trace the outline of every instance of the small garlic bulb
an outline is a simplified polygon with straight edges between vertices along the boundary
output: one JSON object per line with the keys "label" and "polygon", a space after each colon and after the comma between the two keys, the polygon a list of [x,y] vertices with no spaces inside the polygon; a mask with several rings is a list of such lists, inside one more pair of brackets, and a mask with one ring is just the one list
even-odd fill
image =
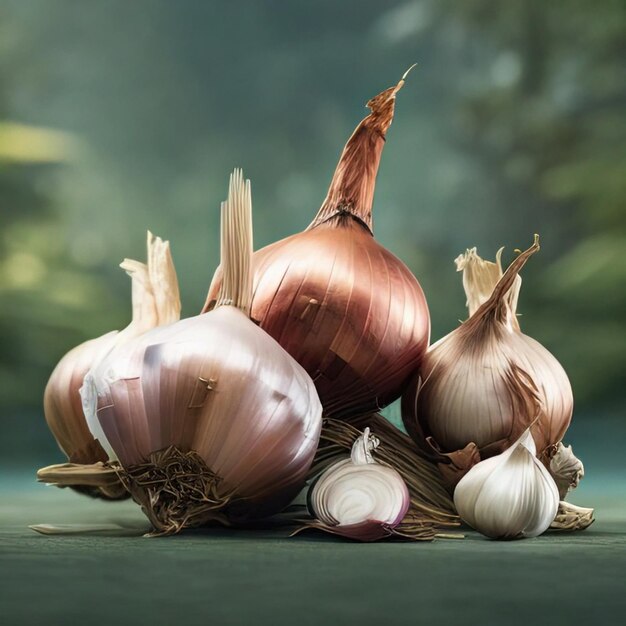
{"label": "small garlic bulb", "polygon": [[80,394],[85,419],[89,430],[105,451],[107,459],[118,460],[96,416],[97,406],[97,381],[115,379],[116,373],[109,364],[116,361],[112,358],[134,340],[154,328],[167,326],[179,320],[181,308],[177,276],[171,255],[169,241],[165,241],[148,231],[147,248],[147,264],[126,258],[120,265],[132,279],[132,292],[133,314],[131,323],[116,335],[110,346],[91,362],[89,370],[85,372]]}
{"label": "small garlic bulb", "polygon": [[473,248],[456,260],[458,269],[462,271],[470,317],[455,330],[437,342],[428,350],[416,379],[403,395],[402,414],[406,429],[420,447],[430,453],[437,452],[447,480],[454,485],[476,460],[493,456],[508,448],[530,424],[538,420],[532,432],[541,458],[545,458],[549,449],[561,440],[570,422],[573,408],[572,390],[564,369],[553,355],[537,341],[521,332],[516,316],[517,301],[521,280],[518,274],[527,260],[539,249],[538,236],[533,245],[514,260],[503,275],[500,265],[500,250],[495,263],[483,261]]}
{"label": "small garlic bulb", "polygon": [[529,428],[516,443],[503,453],[476,464],[459,482],[454,493],[454,502],[461,519],[482,534],[495,539],[509,539],[538,536],[546,531],[555,518],[559,505],[559,493],[555,482],[545,467],[536,457],[536,447]]}
{"label": "small garlic bulb", "polygon": [[[80,392],[86,375],[114,349],[151,328],[178,319],[180,314],[180,304],[177,280],[168,243],[148,232],[147,243],[147,264],[125,258],[121,266],[132,277],[132,319],[129,325],[120,332],[114,331],[83,343],[71,350],[61,359],[51,375],[44,393],[44,414],[49,427],[60,446],[72,464],[88,465],[107,461],[109,457],[105,441],[90,431],[85,414]],[[64,484],[95,497],[114,498],[125,496],[127,492],[121,487],[117,490],[108,487],[97,488],[90,483],[72,482],[76,477],[76,473],[65,476]],[[38,475],[40,480],[58,483],[59,473],[64,469],[56,465],[40,469]]]}
{"label": "small garlic bulb", "polygon": [[379,445],[378,439],[370,435],[369,427],[353,444],[350,458],[338,462],[330,466],[313,485],[309,497],[309,505],[313,514],[320,523],[318,527],[329,532],[362,541],[372,541],[390,535],[393,528],[399,524],[406,514],[410,503],[408,489],[400,474],[392,468],[378,463],[371,452]]}

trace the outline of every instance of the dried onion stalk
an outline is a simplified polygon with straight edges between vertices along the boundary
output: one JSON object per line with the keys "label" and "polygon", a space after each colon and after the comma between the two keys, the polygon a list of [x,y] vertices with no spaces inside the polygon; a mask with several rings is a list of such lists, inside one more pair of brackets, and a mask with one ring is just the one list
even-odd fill
{"label": "dried onion stalk", "polygon": [[[399,397],[411,373],[418,365],[428,345],[430,326],[427,304],[419,283],[407,267],[374,239],[372,229],[372,209],[375,181],[387,131],[393,119],[396,94],[404,84],[404,77],[397,85],[382,92],[367,103],[372,112],[359,124],[343,150],[324,203],[308,229],[257,251],[254,255],[254,291],[251,316],[300,363],[314,380],[327,416],[343,418],[376,410]],[[221,274],[218,270],[210,287],[204,311],[212,310],[220,289]]]}

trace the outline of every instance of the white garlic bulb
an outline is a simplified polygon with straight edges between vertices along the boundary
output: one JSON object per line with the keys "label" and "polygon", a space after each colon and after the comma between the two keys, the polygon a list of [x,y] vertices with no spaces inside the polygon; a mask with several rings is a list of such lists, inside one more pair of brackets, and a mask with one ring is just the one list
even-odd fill
{"label": "white garlic bulb", "polygon": [[458,512],[463,521],[486,536],[496,539],[509,539],[538,536],[548,529],[555,517],[559,504],[559,493],[556,483],[542,463],[536,457],[536,445],[528,428],[519,440],[503,453],[476,464],[459,482],[454,493],[454,502]]}
{"label": "white garlic bulb", "polygon": [[516,309],[521,280],[518,274],[528,259],[539,250],[539,241],[536,235],[533,245],[517,257],[502,274],[499,252],[495,264],[481,259],[473,248],[457,259],[457,268],[462,270],[470,317],[456,329],[430,347],[412,384],[407,387],[402,402],[402,417],[407,430],[419,447],[431,454],[435,451],[446,473],[446,479],[454,485],[478,455],[484,459],[503,452],[534,422],[533,435],[540,458],[545,459],[551,447],[560,442],[570,423],[573,410],[573,394],[566,372],[554,356],[537,341],[521,332],[516,316]]}

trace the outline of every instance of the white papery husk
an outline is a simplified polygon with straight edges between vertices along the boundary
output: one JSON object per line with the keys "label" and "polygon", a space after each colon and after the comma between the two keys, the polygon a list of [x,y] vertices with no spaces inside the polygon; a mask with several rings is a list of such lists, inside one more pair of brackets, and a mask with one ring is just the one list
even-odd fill
{"label": "white papery husk", "polygon": [[51,375],[44,393],[44,411],[48,424],[71,463],[88,464],[106,460],[98,438],[93,438],[88,428],[79,390],[86,375],[116,347],[159,323],[159,319],[172,318],[179,316],[180,306],[176,276],[169,251],[169,244],[148,232],[147,250],[148,256],[147,265],[127,258],[121,265],[132,277],[132,321],[122,332],[113,331],[79,345],[66,354],[58,363]]}
{"label": "white papery husk", "polygon": [[549,470],[557,485],[561,499],[564,500],[568,492],[576,488],[581,480],[584,476],[584,467],[582,461],[574,455],[571,445],[566,447],[561,441],[556,446],[554,452],[549,461]]}
{"label": "white papery husk", "polygon": [[503,453],[485,460],[473,466],[457,485],[454,494],[454,503],[462,520],[486,536],[496,539],[511,539],[538,536],[547,530],[554,519],[559,506],[559,493],[555,482],[545,467],[536,457],[536,447],[529,428],[516,443]]}
{"label": "white papery husk", "polygon": [[401,522],[409,507],[409,494],[406,484],[398,472],[392,468],[377,462],[372,453],[379,441],[370,435],[368,427],[363,434],[356,440],[351,451],[351,457],[333,464],[320,476],[313,486],[309,498],[309,504],[314,517],[332,532],[360,540],[371,540],[389,535],[391,530]]}
{"label": "white papery husk", "polygon": [[107,350],[103,350],[85,375],[80,392],[83,410],[88,427],[96,440],[102,445],[110,460],[118,460],[116,455],[97,419],[98,397],[104,387],[120,377],[119,362],[114,358],[116,354],[125,352],[125,347],[150,330],[160,326],[166,326],[179,320],[181,308],[178,282],[170,250],[170,244],[148,231],[147,238],[147,264],[126,258],[120,265],[132,279],[133,316],[131,323],[114,338]]}

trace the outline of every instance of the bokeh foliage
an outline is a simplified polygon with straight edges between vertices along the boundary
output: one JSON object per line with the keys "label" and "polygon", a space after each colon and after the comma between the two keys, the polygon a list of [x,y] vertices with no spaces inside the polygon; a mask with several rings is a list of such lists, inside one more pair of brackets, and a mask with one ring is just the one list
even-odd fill
{"label": "bokeh foliage", "polygon": [[364,112],[364,101],[392,83],[416,60],[420,62],[401,94],[383,158],[375,202],[375,228],[379,239],[411,267],[424,286],[431,307],[434,339],[446,333],[464,316],[462,285],[451,261],[465,248],[476,245],[487,258],[505,244],[509,259],[539,231],[544,248],[525,269],[521,305],[523,329],[555,352],[570,374],[578,404],[588,413],[621,403],[620,374],[626,367],[626,265],[622,259],[626,235],[625,4],[618,1],[440,0],[285,3],[274,1],[225,3],[152,1],[79,3],[62,0],[0,0],[0,404],[3,414],[30,414],[24,427],[43,434],[39,407],[46,379],[59,357],[76,343],[127,324],[130,309],[128,280],[116,266],[126,256],[142,259],[146,227],[171,240],[187,315],[199,310],[218,255],[218,209],[231,167],[242,166],[253,183],[257,247],[306,227],[323,198],[341,147]]}

